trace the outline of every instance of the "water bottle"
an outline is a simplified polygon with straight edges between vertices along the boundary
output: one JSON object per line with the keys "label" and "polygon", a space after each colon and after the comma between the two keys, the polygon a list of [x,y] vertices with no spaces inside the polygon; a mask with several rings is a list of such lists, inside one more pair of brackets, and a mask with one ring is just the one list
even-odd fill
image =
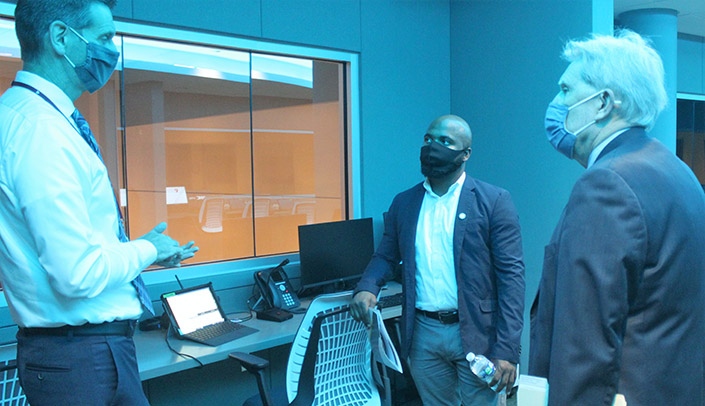
{"label": "water bottle", "polygon": [[[466,358],[473,373],[480,379],[488,384],[491,382],[496,372],[496,368],[494,364],[483,355],[480,354],[476,355],[471,352],[466,355]],[[506,391],[504,388],[498,395],[497,406],[506,406]]]}
{"label": "water bottle", "polygon": [[483,355],[480,354],[476,355],[471,352],[466,355],[466,359],[469,363],[470,368],[475,375],[483,381],[489,384],[491,382],[494,375],[496,371],[496,368],[492,362]]}

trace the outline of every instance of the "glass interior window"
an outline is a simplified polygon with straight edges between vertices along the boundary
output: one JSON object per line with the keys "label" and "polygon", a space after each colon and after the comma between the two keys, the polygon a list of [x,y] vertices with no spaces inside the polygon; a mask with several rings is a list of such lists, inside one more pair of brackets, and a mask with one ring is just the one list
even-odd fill
{"label": "glass interior window", "polygon": [[[88,120],[101,148],[131,238],[142,236],[163,220],[169,224],[166,233],[181,242],[196,241],[201,250],[189,263],[207,263],[298,251],[298,225],[344,220],[348,212],[348,145],[346,111],[346,63],[287,55],[279,55],[118,34],[114,40],[121,54],[121,59],[109,82],[94,94],[84,93],[76,102],[76,106]],[[0,91],[7,89],[21,67],[20,54],[12,20],[0,18]]]}
{"label": "glass interior window", "polygon": [[127,172],[126,183],[130,231],[131,235],[142,235],[160,221],[168,221],[167,233],[179,241],[196,240],[201,250],[194,261],[205,262],[255,256],[252,219],[242,217],[245,203],[252,194],[252,177],[250,127],[249,73],[250,53],[140,39],[125,38],[123,52],[124,61],[125,157]]}
{"label": "glass interior window", "polygon": [[252,126],[254,182],[253,205],[248,206],[246,215],[254,217],[256,255],[265,255],[298,250],[298,225],[341,220],[344,212],[345,132],[342,117],[342,64],[308,59],[252,54]]}

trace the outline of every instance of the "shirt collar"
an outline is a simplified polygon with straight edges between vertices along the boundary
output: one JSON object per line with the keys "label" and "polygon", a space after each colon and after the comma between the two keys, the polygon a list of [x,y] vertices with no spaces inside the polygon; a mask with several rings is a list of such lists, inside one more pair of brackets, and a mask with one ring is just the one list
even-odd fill
{"label": "shirt collar", "polygon": [[24,83],[33,87],[50,99],[59,109],[65,116],[70,117],[75,109],[73,102],[58,86],[36,74],[26,71],[19,71],[16,75],[15,81]]}
{"label": "shirt collar", "polygon": [[[447,196],[452,194],[463,185],[466,178],[466,174],[464,170],[458,179],[455,183],[450,186],[446,194]],[[438,197],[438,196],[433,190],[427,178],[426,178],[423,185],[427,192],[433,196]]]}
{"label": "shirt collar", "polygon": [[604,140],[591,152],[589,156],[587,168],[590,168],[595,162],[599,156],[601,152],[605,149],[607,145],[617,137],[631,128],[625,128],[618,131],[613,134]]}

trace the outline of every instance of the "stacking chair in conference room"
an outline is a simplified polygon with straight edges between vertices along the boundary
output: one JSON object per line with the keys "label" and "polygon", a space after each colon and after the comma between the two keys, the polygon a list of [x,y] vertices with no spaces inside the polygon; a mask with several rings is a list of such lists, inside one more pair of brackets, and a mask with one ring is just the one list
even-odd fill
{"label": "stacking chair in conference room", "polygon": [[314,224],[315,208],[315,202],[295,202],[292,209],[292,214],[296,215],[297,214],[306,214],[306,224]]}
{"label": "stacking chair in conference room", "polygon": [[268,198],[256,198],[254,201],[254,213],[255,217],[266,217],[270,215],[270,210],[271,200]]}
{"label": "stacking chair in conference room", "polygon": [[0,362],[0,406],[21,406],[28,405],[28,403],[19,382],[17,371],[16,360],[8,360],[10,361]]}
{"label": "stacking chair in conference room", "polygon": [[254,201],[254,206],[252,205],[252,201],[248,201],[245,206],[242,216],[243,218],[250,217],[254,216],[256,218],[269,216],[270,210],[271,200],[268,198],[256,198]]}
{"label": "stacking chair in conference room", "polygon": [[209,233],[217,233],[223,231],[223,217],[224,203],[225,199],[221,197],[205,197],[202,202],[199,214],[199,222],[203,231]]}
{"label": "stacking chair in conference room", "polygon": [[[245,401],[244,406],[256,405],[273,406],[285,405],[352,406],[373,406],[390,404],[389,389],[385,388],[382,380],[378,378],[379,384],[375,383],[380,368],[384,368],[373,359],[368,330],[364,324],[353,319],[348,307],[351,297],[351,291],[318,296],[311,302],[294,339],[289,357],[286,374],[286,393],[271,393],[265,388],[264,369],[269,365],[268,361],[253,355],[244,353],[231,353],[230,357],[239,361],[246,370],[255,375],[260,393]],[[281,388],[281,384],[273,384],[272,388]],[[385,395],[383,400],[380,395],[380,388]]]}

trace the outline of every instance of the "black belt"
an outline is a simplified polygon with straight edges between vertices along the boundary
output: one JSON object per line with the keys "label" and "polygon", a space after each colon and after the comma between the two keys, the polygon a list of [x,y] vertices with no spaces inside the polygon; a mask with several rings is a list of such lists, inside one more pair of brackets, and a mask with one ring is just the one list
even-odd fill
{"label": "black belt", "polygon": [[457,310],[432,312],[419,309],[416,309],[416,312],[430,318],[437,320],[443,324],[454,324],[459,322],[459,316]]}
{"label": "black belt", "polygon": [[75,336],[118,336],[133,337],[136,324],[136,320],[124,320],[120,321],[107,322],[99,324],[92,324],[88,323],[80,326],[70,326],[68,325],[59,327],[49,328],[34,327],[30,328],[20,328],[20,333],[29,336],[36,336],[40,335],[53,336],[64,336],[68,337]]}

